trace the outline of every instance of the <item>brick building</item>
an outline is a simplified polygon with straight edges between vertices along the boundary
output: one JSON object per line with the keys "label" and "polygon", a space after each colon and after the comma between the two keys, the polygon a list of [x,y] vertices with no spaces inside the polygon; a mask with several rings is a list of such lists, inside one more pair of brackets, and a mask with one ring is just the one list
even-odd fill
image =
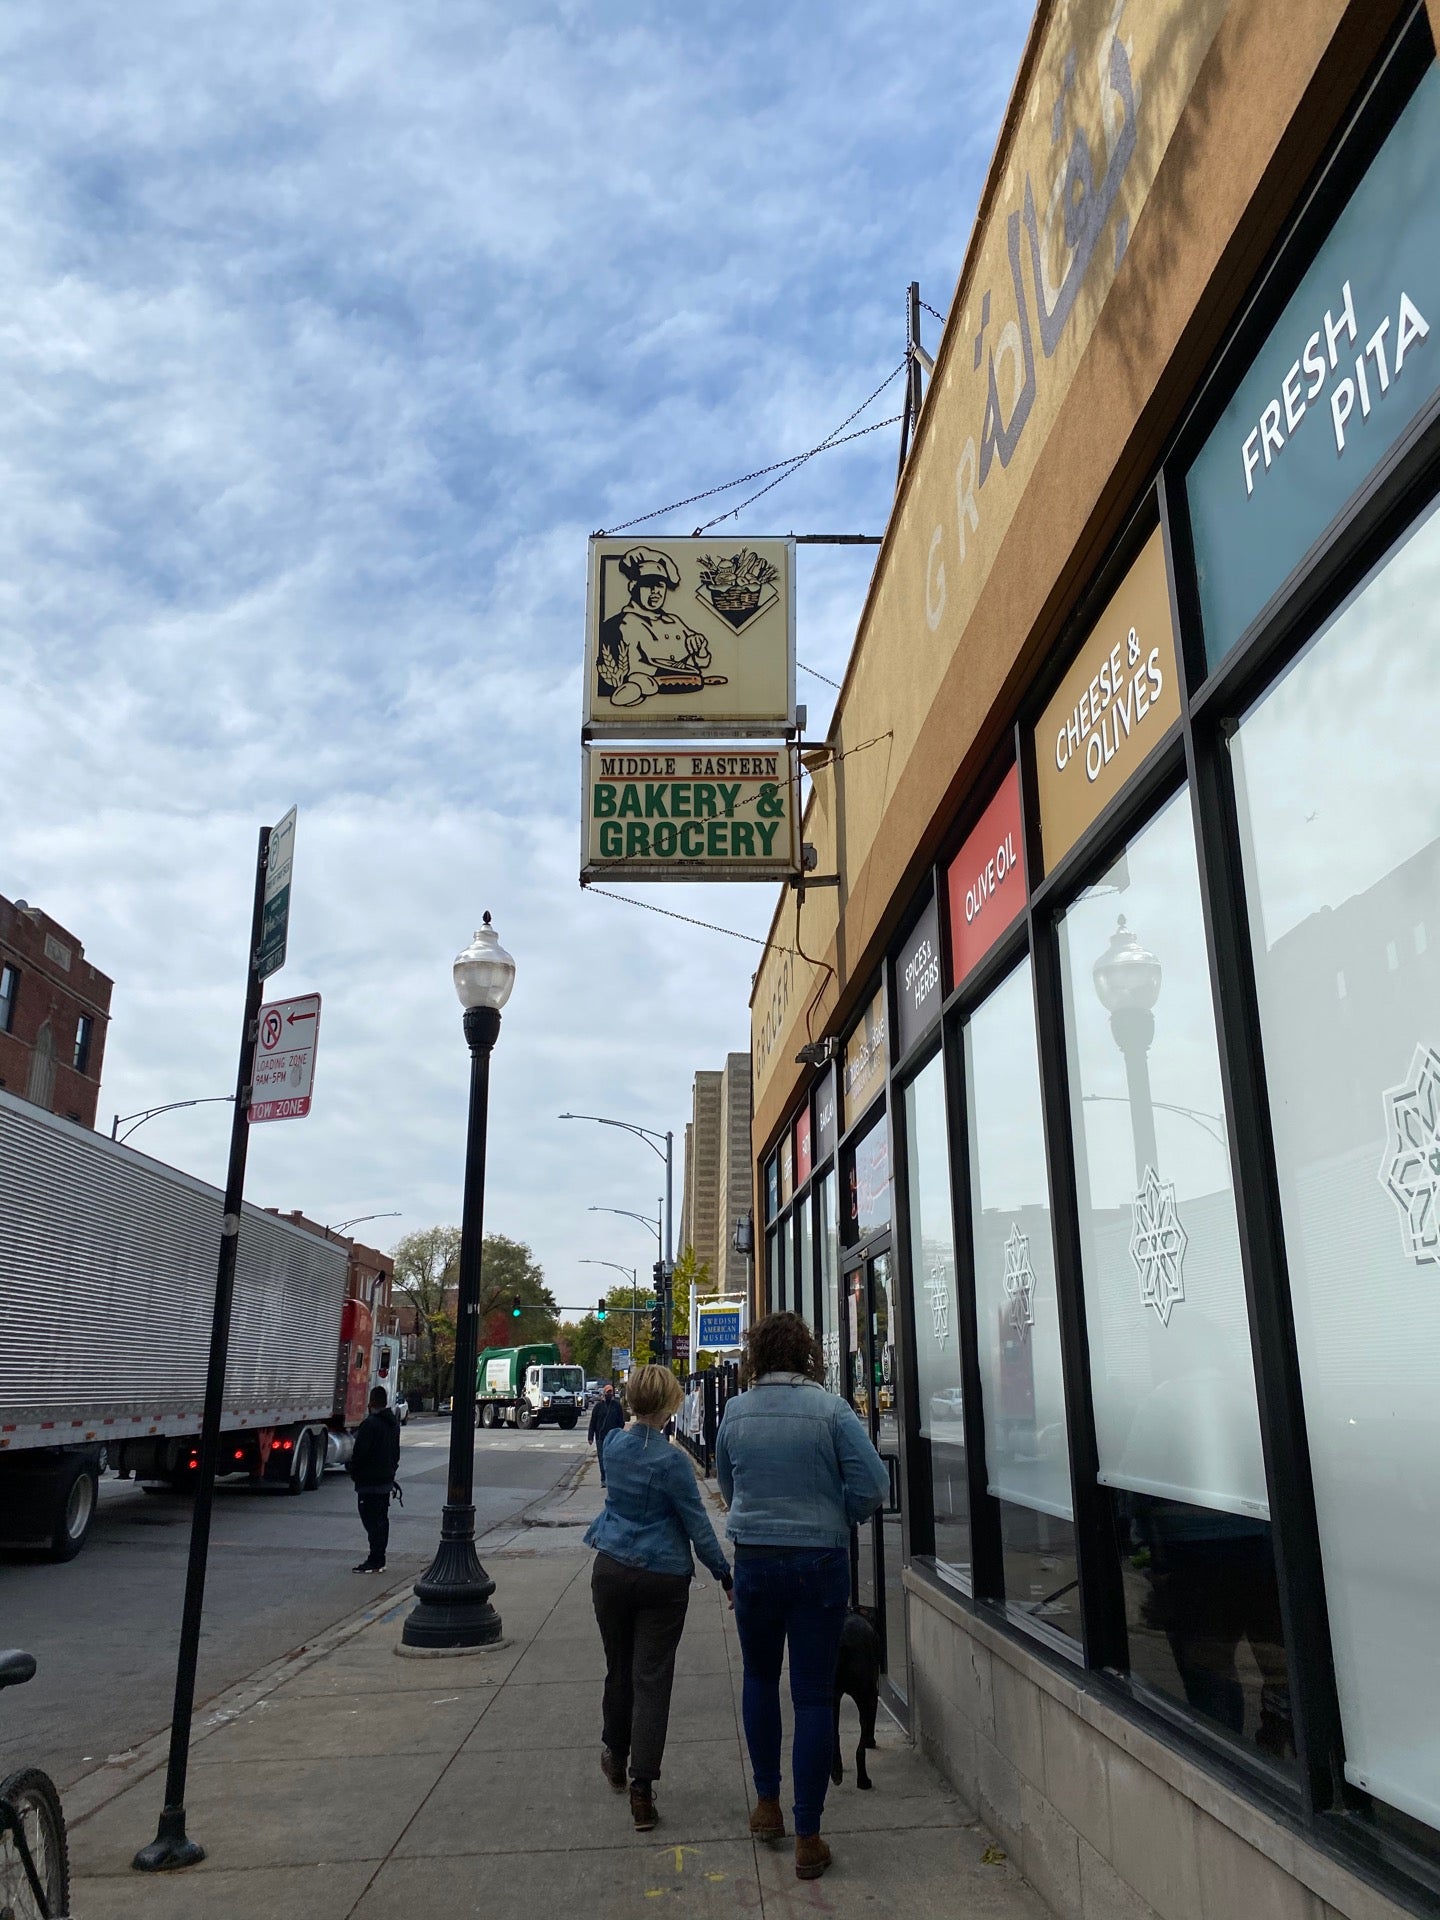
{"label": "brick building", "polygon": [[12,902],[0,896],[0,1087],[88,1127],[95,1126],[113,982],[85,959],[83,946],[73,934],[24,900]]}

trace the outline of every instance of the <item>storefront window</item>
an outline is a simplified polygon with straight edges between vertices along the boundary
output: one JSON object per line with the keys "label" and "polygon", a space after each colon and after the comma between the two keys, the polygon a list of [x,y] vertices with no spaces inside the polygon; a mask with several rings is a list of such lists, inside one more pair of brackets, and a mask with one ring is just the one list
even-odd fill
{"label": "storefront window", "polygon": [[971,1190],[971,1218],[988,1488],[1000,1505],[1006,1600],[1010,1606],[1078,1639],[1080,1626],[1068,1442],[1030,963],[1027,957],[965,1024],[965,1049]]}
{"label": "storefront window", "polygon": [[862,1240],[888,1226],[891,1219],[891,1180],[887,1124],[883,1115],[849,1151],[849,1219],[851,1240]]}
{"label": "storefront window", "polygon": [[767,1236],[767,1249],[766,1272],[769,1303],[771,1312],[780,1310],[783,1304],[781,1291],[782,1279],[779,1263],[779,1232],[773,1229]]}
{"label": "storefront window", "polygon": [[798,1231],[798,1263],[796,1296],[793,1305],[796,1312],[813,1324],[814,1316],[814,1242],[811,1201],[808,1195],[798,1205],[796,1211]]}
{"label": "storefront window", "polygon": [[766,1219],[773,1219],[779,1208],[779,1184],[778,1157],[772,1155],[765,1168]]}
{"label": "storefront window", "polygon": [[1181,791],[1132,842],[1111,869],[1066,911],[1059,925],[1089,1353],[1101,1483],[1111,1489],[1134,1675],[1275,1758],[1293,1755],[1287,1668],[1282,1633],[1207,952],[1188,791]]}
{"label": "storefront window", "polygon": [[839,1394],[843,1387],[840,1352],[840,1309],[839,1304],[840,1258],[839,1224],[836,1201],[837,1184],[833,1168],[819,1183],[820,1226],[819,1230],[821,1338],[826,1368],[826,1386],[831,1393]]}
{"label": "storefront window", "polygon": [[777,1289],[775,1303],[776,1310],[787,1311],[794,1308],[793,1284],[793,1220],[788,1214],[781,1222],[778,1235]]}
{"label": "storefront window", "polygon": [[1348,1777],[1353,1784],[1432,1827],[1440,1827],[1440,1667],[1435,1648],[1440,1598],[1440,880],[1440,768],[1436,755],[1435,667],[1440,596],[1440,514],[1432,512],[1390,555],[1243,720],[1232,746],[1267,1081]]}
{"label": "storefront window", "polygon": [[967,1468],[964,1439],[961,1361],[943,1064],[938,1054],[905,1089],[904,1102],[911,1266],[910,1283],[917,1358],[916,1385],[920,1434],[929,1443],[936,1563],[970,1590],[971,1562]]}

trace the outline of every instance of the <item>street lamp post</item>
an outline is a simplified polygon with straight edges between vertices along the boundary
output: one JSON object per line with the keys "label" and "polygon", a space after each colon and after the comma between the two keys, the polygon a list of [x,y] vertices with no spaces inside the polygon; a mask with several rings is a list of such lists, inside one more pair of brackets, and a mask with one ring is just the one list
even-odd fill
{"label": "street lamp post", "polygon": [[112,1140],[119,1139],[120,1126],[127,1126],[125,1141],[148,1120],[168,1112],[205,1104],[233,1103],[235,1099],[234,1093],[223,1096],[210,1096],[167,1103],[126,1115],[116,1114],[112,1122]]}
{"label": "street lamp post", "polygon": [[464,1033],[471,1052],[471,1082],[462,1216],[456,1336],[447,1493],[437,1554],[415,1588],[417,1603],[405,1620],[401,1642],[416,1649],[467,1648],[490,1644],[500,1637],[501,1621],[490,1600],[496,1586],[476,1557],[473,1493],[474,1410],[482,1256],[483,1212],[490,1056],[500,1029],[500,1016],[514,986],[515,962],[499,943],[487,913],[470,946],[456,958],[453,971],[456,991],[464,1011]]}
{"label": "street lamp post", "polygon": [[632,1297],[631,1305],[632,1327],[631,1351],[632,1363],[637,1342],[638,1286],[637,1270],[619,1263],[591,1258],[581,1258],[577,1264],[590,1264],[606,1266],[627,1275],[630,1281]]}
{"label": "street lamp post", "polygon": [[1159,959],[1140,944],[1122,914],[1106,951],[1094,962],[1092,977],[1098,997],[1110,1016],[1111,1031],[1125,1062],[1138,1186],[1143,1185],[1146,1167],[1158,1169],[1154,1108],[1148,1065],[1148,1051],[1154,1036],[1154,1009],[1161,988],[1162,972]]}
{"label": "street lamp post", "polygon": [[[665,1163],[666,1173],[665,1216],[665,1243],[664,1256],[667,1269],[673,1266],[673,1133],[668,1131],[662,1134],[656,1130],[615,1118],[566,1112],[557,1117],[563,1120],[583,1120],[619,1128],[642,1138]],[[657,1143],[663,1140],[663,1149]]]}

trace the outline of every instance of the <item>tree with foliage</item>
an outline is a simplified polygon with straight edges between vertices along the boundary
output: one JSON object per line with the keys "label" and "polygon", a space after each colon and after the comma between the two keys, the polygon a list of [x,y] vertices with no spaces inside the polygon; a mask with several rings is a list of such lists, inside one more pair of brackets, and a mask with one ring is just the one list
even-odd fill
{"label": "tree with foliage", "polygon": [[[482,1247],[481,1302],[481,1348],[525,1345],[556,1341],[559,1333],[558,1305],[545,1280],[544,1274],[528,1245],[497,1234],[486,1235]],[[518,1295],[523,1311],[517,1320],[512,1313],[512,1301]]]}
{"label": "tree with foliage", "polygon": [[610,1371],[609,1321],[602,1324],[592,1311],[577,1322],[569,1321],[562,1323],[560,1330],[560,1343],[563,1349],[568,1347],[569,1362],[583,1368],[588,1378],[607,1378]]}
{"label": "tree with foliage", "polygon": [[[672,1276],[672,1317],[671,1330],[673,1334],[689,1335],[692,1294],[704,1296],[713,1291],[710,1263],[700,1261],[692,1244],[687,1244],[674,1266]],[[682,1374],[689,1372],[694,1363],[688,1360],[673,1362],[676,1371]]]}
{"label": "tree with foliage", "polygon": [[421,1358],[428,1374],[432,1407],[437,1407],[449,1391],[455,1340],[454,1298],[457,1286],[460,1237],[459,1228],[437,1226],[406,1234],[392,1251],[394,1274],[393,1289],[414,1308]]}
{"label": "tree with foliage", "polygon": [[[437,1406],[452,1390],[458,1301],[460,1229],[436,1226],[407,1235],[394,1247],[395,1289],[415,1310],[422,1359],[428,1374],[432,1405]],[[558,1307],[529,1246],[499,1234],[487,1234],[482,1241],[479,1345],[497,1347],[554,1341],[558,1332]],[[523,1310],[519,1321],[512,1316],[511,1303],[518,1294]]]}

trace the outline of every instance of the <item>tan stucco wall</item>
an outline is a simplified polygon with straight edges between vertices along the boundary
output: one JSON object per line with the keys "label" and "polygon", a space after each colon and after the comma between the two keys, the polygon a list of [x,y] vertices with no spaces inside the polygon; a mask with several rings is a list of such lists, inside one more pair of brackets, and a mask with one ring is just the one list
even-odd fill
{"label": "tan stucco wall", "polygon": [[[842,887],[782,898],[752,999],[756,1149],[764,1148],[792,1104],[804,1073],[793,1060],[798,1045],[848,1016],[946,826],[1011,723],[1021,694],[1153,471],[1159,451],[1401,6],[1391,0],[1231,0],[1228,7],[1191,0],[1129,0],[1122,10],[1106,2],[1040,10],[987,190],[992,200],[971,246],[911,460],[891,519],[829,740],[846,757],[817,773],[805,835],[819,850],[819,872],[840,871]],[[1006,239],[1010,214],[1023,209],[1024,175],[1051,151],[1049,115],[1073,44],[1078,77],[1065,109],[1094,135],[1097,171],[1107,149],[1098,80],[1082,96],[1079,75],[1094,74],[1113,22],[1139,87],[1137,147],[1071,316],[1071,329],[1045,366],[1036,337],[1036,399],[1007,471],[995,466],[976,500],[990,546],[959,567],[955,474],[977,429],[974,338],[999,249],[1014,306]],[[1112,225],[1132,220],[1123,259],[1114,270]],[[938,620],[937,552],[948,566]],[[990,332],[1007,318],[993,300]]]}

